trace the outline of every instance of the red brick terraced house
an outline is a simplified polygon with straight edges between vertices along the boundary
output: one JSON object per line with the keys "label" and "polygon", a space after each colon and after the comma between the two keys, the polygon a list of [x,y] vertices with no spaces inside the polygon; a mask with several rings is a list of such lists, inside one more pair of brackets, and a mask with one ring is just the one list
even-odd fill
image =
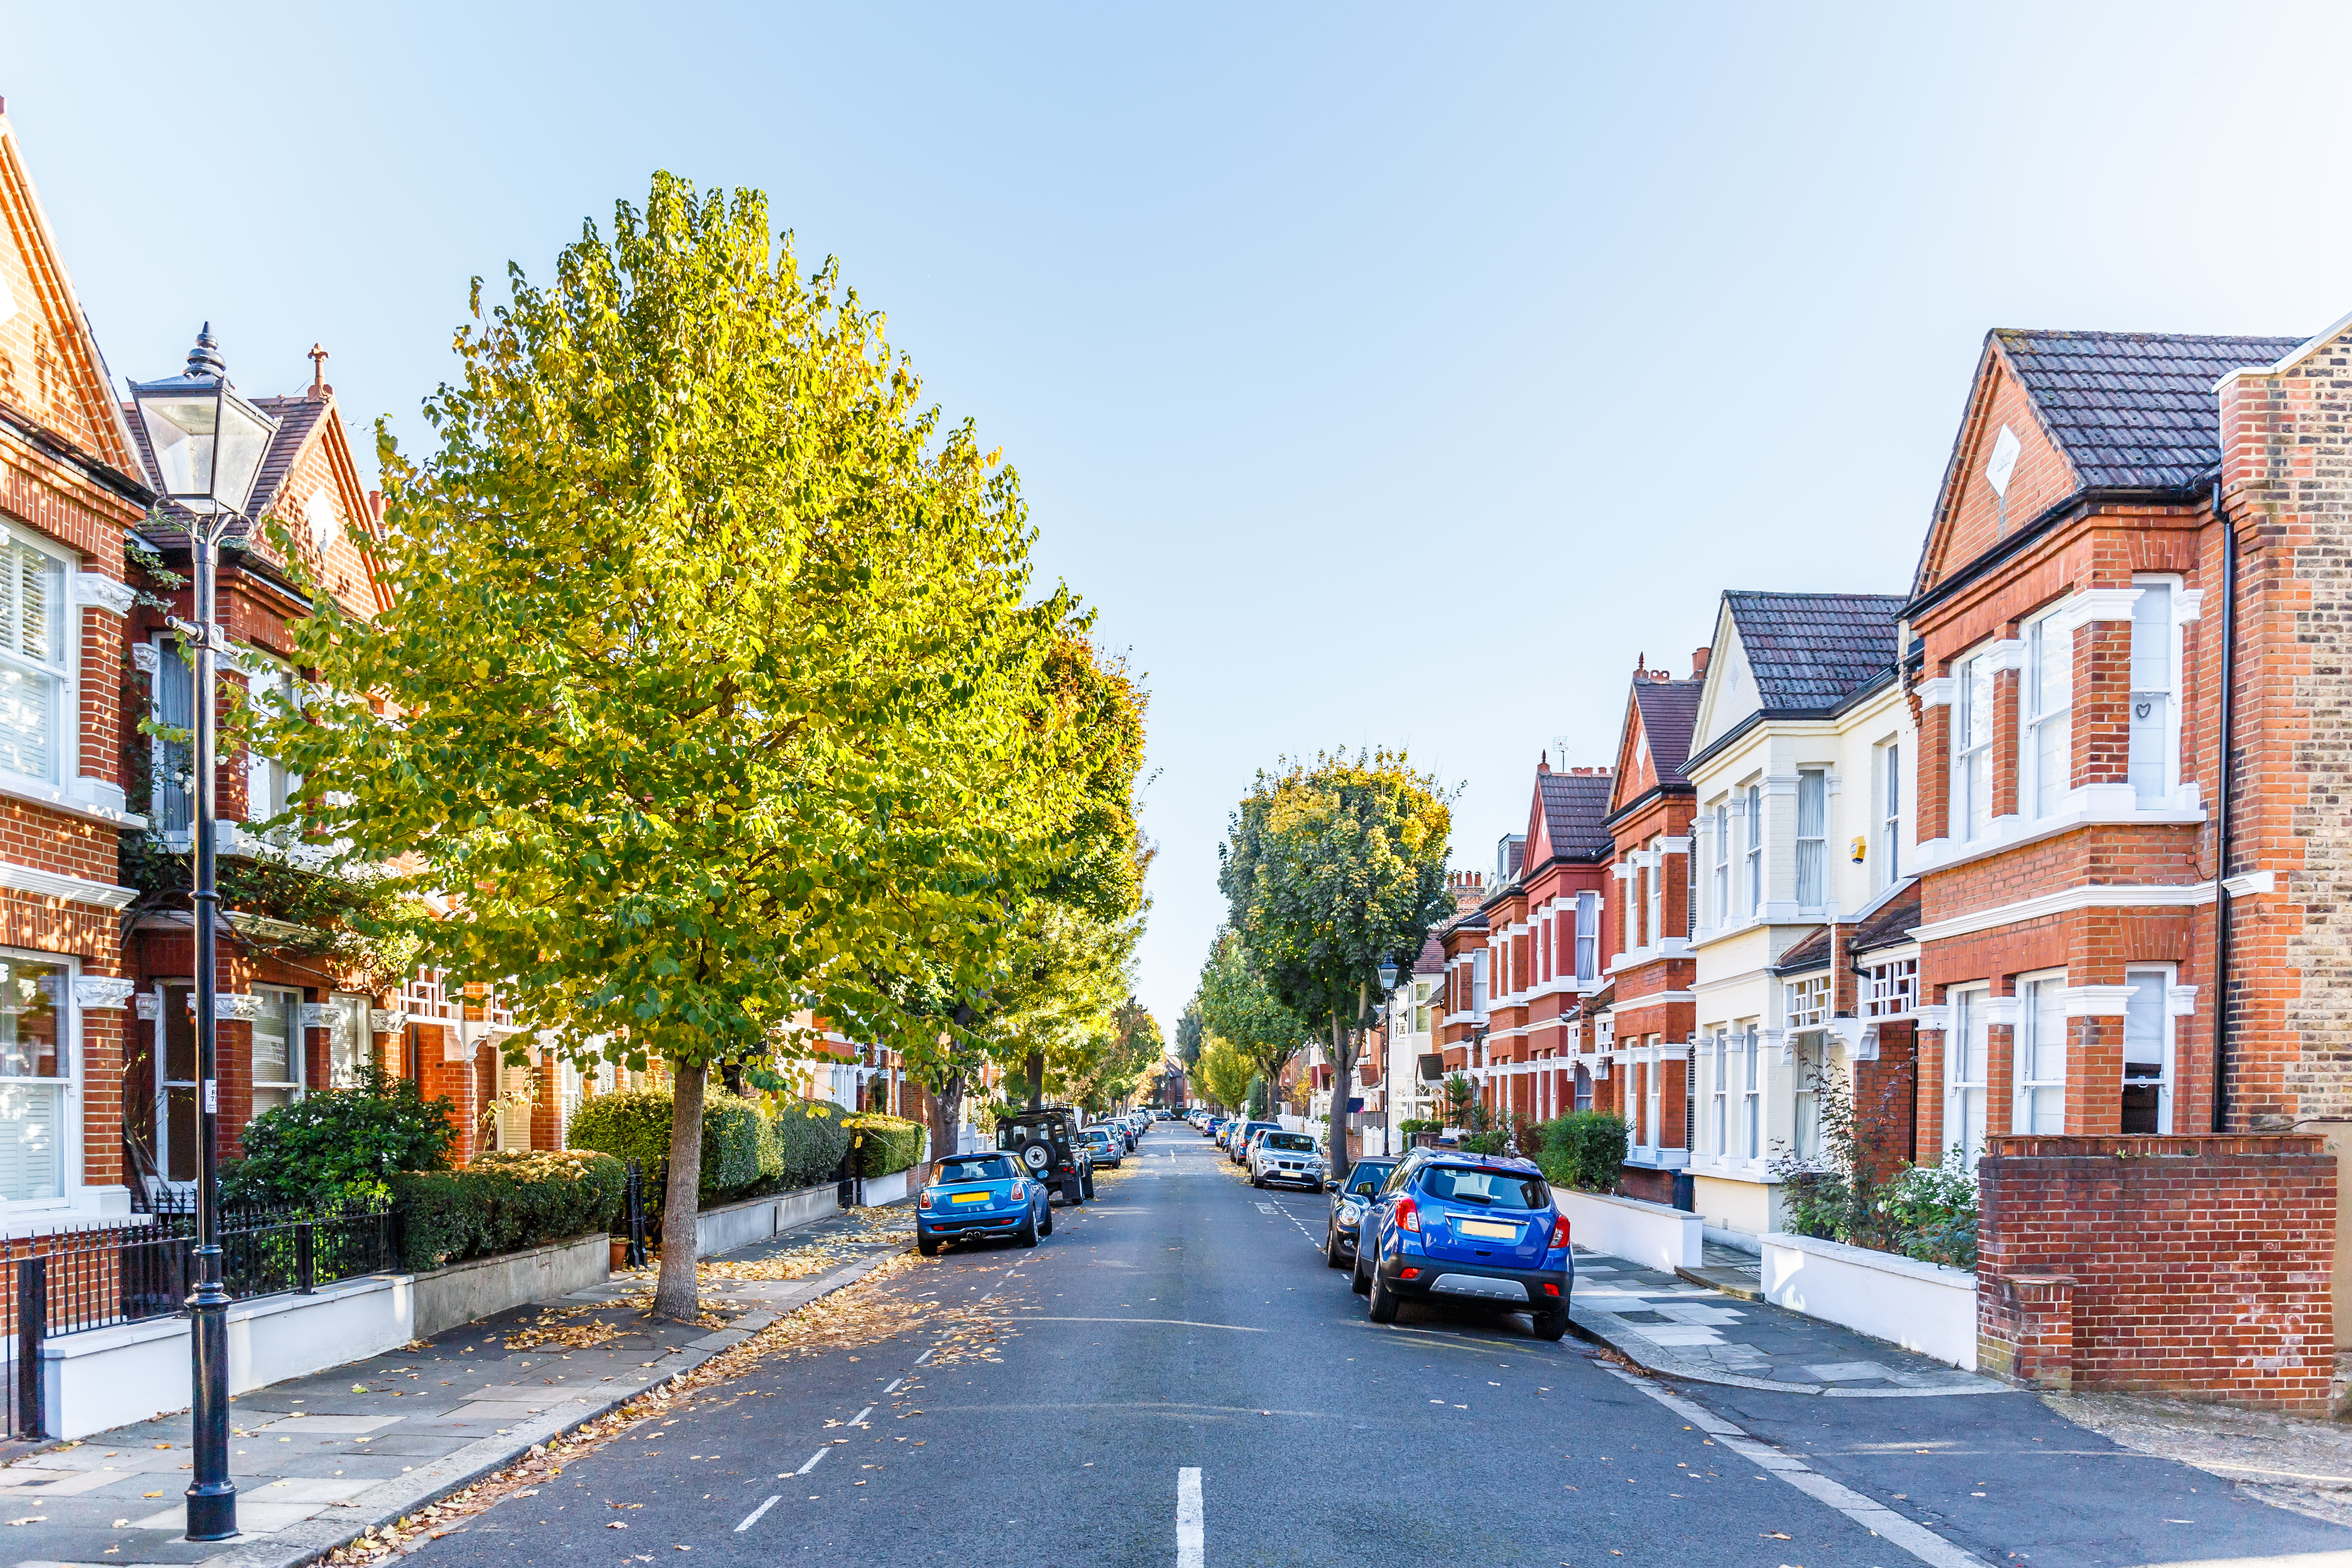
{"label": "red brick terraced house", "polygon": [[118,920],[135,894],[120,879],[118,839],[146,826],[128,809],[121,695],[124,617],[134,597],[125,579],[125,539],[147,503],[100,356],[23,162],[15,131],[0,110],[0,1227],[12,1237],[130,1213],[121,1135],[123,1036],[131,982],[124,977]]}
{"label": "red brick terraced house", "polygon": [[1917,1147],[1975,1163],[1982,1194],[1979,1363],[2044,1385],[2175,1389],[2323,1411],[2342,1326],[2343,1275],[2336,1174],[2352,1127],[2352,1072],[2342,1042],[2352,978],[2340,921],[2352,834],[2335,801],[2347,771],[2344,662],[2352,357],[2344,323],[2315,339],[1997,331],[1986,340],[1904,617],[1907,678],[1917,725]]}
{"label": "red brick terraced house", "polygon": [[1475,1053],[1470,1068],[1488,1110],[1508,1127],[1562,1114],[1576,1100],[1575,1076],[1591,1070],[1572,1062],[1578,1049],[1570,1016],[1602,984],[1602,929],[1614,841],[1605,827],[1613,781],[1608,768],[1550,769],[1548,759],[1538,762],[1526,834],[1510,837],[1520,864],[1483,903],[1490,950],[1488,1022],[1481,1051]]}
{"label": "red brick terraced house", "polygon": [[1616,1070],[1607,1104],[1628,1121],[1630,1150],[1621,1185],[1631,1195],[1670,1204],[1690,1155],[1688,1086],[1695,1018],[1696,961],[1692,949],[1692,829],[1696,797],[1683,772],[1704,686],[1706,652],[1699,651],[1692,677],[1676,681],[1668,671],[1636,668],[1625,710],[1606,826],[1612,837],[1612,891],[1602,930],[1613,1005],[1595,1018],[1595,1048],[1609,1051]]}
{"label": "red brick terraced house", "polygon": [[[1490,953],[1487,947],[1488,920],[1482,908],[1490,884],[1483,873],[1456,870],[1448,873],[1448,887],[1457,904],[1457,914],[1440,924],[1433,935],[1444,956],[1441,1011],[1434,1020],[1434,1044],[1444,1077],[1468,1073],[1487,1026]],[[1438,1120],[1444,1120],[1444,1092],[1441,1083],[1435,1096]]]}

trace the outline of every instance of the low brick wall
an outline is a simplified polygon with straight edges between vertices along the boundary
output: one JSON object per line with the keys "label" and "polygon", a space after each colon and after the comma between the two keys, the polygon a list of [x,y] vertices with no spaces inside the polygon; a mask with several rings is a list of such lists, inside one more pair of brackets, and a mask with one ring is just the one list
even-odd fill
{"label": "low brick wall", "polygon": [[1993,1137],[1978,1170],[1982,1201],[1978,1300],[1979,1369],[2053,1389],[2162,1392],[2326,1415],[2333,1363],[2332,1258],[2337,1199],[2336,1163],[2317,1137],[2295,1135]]}

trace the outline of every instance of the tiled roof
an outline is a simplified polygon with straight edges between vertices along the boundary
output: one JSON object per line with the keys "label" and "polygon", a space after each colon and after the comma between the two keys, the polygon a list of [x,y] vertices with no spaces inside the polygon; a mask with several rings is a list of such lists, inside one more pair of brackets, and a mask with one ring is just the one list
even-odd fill
{"label": "tiled roof", "polygon": [[1654,767],[1662,785],[1688,784],[1681,770],[1687,757],[1705,681],[1697,677],[1683,680],[1654,681],[1637,676],[1633,690],[1633,699],[1640,710],[1643,727]]}
{"label": "tiled roof", "polygon": [[1414,975],[1427,975],[1442,973],[1445,966],[1445,959],[1442,944],[1433,934],[1424,943],[1412,966]]}
{"label": "tiled roof", "polygon": [[1488,920],[1483,910],[1472,909],[1441,922],[1435,929],[1439,934],[1462,930],[1483,931],[1488,928]]}
{"label": "tiled roof", "polygon": [[1724,595],[1758,686],[1760,706],[1767,711],[1816,711],[1831,709],[1886,670],[1895,659],[1895,618],[1905,601],[1900,595],[1848,594],[1794,594],[1733,591]]}
{"label": "tiled roof", "polygon": [[1612,853],[1615,842],[1605,827],[1615,779],[1606,772],[1576,773],[1544,772],[1537,775],[1548,833],[1554,856],[1574,859],[1602,858]]}
{"label": "tiled roof", "polygon": [[1790,975],[1824,967],[1829,963],[1832,956],[1832,932],[1828,926],[1816,928],[1786,951],[1771,966],[1773,973]]}
{"label": "tiled roof", "polygon": [[1993,333],[2050,434],[2088,487],[2182,489],[2193,485],[2220,460],[2215,383],[2234,368],[2274,363],[2303,344],[2302,338],[1998,330]]}
{"label": "tiled roof", "polygon": [[1911,940],[1910,931],[1921,923],[1921,900],[1919,881],[1915,878],[1856,928],[1849,947],[1857,952],[1872,948],[1897,945]]}
{"label": "tiled roof", "polygon": [[[262,517],[277,500],[306,441],[333,405],[324,400],[314,401],[305,396],[265,397],[250,399],[256,407],[281,421],[260,469],[247,513],[253,518]],[[142,468],[142,477],[152,487],[159,483],[153,453],[144,427],[132,406],[125,405],[124,414]],[[165,503],[157,509],[164,525],[142,531],[157,544],[168,547],[185,542],[184,526],[171,526],[185,519],[185,511]],[[232,522],[226,538],[242,537],[247,531],[244,521]]]}

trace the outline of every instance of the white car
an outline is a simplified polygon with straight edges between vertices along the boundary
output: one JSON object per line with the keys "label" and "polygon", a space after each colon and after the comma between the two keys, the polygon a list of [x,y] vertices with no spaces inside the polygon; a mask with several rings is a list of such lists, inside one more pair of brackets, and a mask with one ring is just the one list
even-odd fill
{"label": "white car", "polygon": [[1275,1184],[1297,1184],[1319,1193],[1324,1188],[1326,1166],[1319,1146],[1312,1134],[1276,1130],[1263,1133],[1249,1151],[1248,1170],[1254,1186],[1263,1188]]}

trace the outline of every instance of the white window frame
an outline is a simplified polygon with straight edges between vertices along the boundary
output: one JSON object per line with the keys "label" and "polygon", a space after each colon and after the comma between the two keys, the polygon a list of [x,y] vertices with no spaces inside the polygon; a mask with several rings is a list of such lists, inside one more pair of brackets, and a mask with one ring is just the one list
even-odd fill
{"label": "white window frame", "polygon": [[1730,892],[1731,816],[1728,799],[1715,805],[1712,816],[1714,847],[1712,913],[1715,925],[1725,926],[1731,924]]}
{"label": "white window frame", "polygon": [[[2136,654],[2140,622],[2136,613],[2140,604],[2154,602],[2145,592],[2137,602],[2129,635],[2134,652],[2127,659],[2129,688],[2126,700],[2127,771],[2139,807],[2168,806],[2181,781],[2181,733],[2182,710],[2181,652],[2185,627],[2180,609],[2185,580],[2177,574],[2135,574],[2132,585],[2139,589],[2163,588],[2168,611],[2164,640],[2161,688],[2143,684],[2144,667]],[[2160,691],[2168,704],[2162,731],[2163,752],[2154,787],[2142,793],[2137,768],[2131,767],[2129,740],[2142,694]]]}
{"label": "white window frame", "polygon": [[[194,816],[192,771],[184,779],[182,770],[192,770],[193,749],[192,742],[170,742],[157,735],[150,740],[150,799],[147,812],[153,830],[171,843],[185,840],[192,832]],[[148,711],[156,724],[170,723],[163,703],[165,681],[177,678],[187,680],[189,708],[188,725],[174,728],[193,728],[194,676],[183,658],[178,638],[167,633],[159,633],[149,640],[157,660],[150,682]],[[165,809],[166,789],[179,801],[180,823]]]}
{"label": "white window frame", "polygon": [[[2072,786],[2072,712],[2074,647],[2073,618],[2069,614],[2053,624],[2066,607],[2063,605],[2032,620],[2023,630],[2024,658],[2019,689],[2019,762],[2021,816],[2032,819],[2048,817],[2063,810]],[[2053,696],[2046,678],[2054,670],[2063,670],[2063,701],[2044,707]],[[2055,757],[2045,757],[2044,752],[2055,749]]]}
{"label": "white window frame", "polygon": [[[247,822],[260,824],[291,807],[298,798],[303,780],[280,763],[250,747],[246,755],[247,795]],[[249,698],[266,689],[282,689],[290,700],[296,689],[294,671],[280,659],[243,647],[236,654],[239,668],[246,677]]]}
{"label": "white window frame", "polygon": [[1576,909],[1576,978],[1580,987],[1589,987],[1596,983],[1599,972],[1598,954],[1601,911],[1601,893],[1588,889],[1578,892]]}
{"label": "white window frame", "polygon": [[1475,1017],[1486,1017],[1489,1005],[1490,949],[1481,946],[1471,953],[1471,994],[1472,1013]]}
{"label": "white window frame", "polygon": [[[298,988],[257,983],[249,988],[257,997],[270,996],[283,1007],[287,1039],[287,1076],[281,1079],[260,1079],[257,1058],[248,1044],[248,1086],[251,1090],[285,1090],[287,1105],[300,1101],[306,1090],[307,1030],[303,1023],[306,1005],[302,992]],[[249,1116],[261,1113],[249,1108]]]}
{"label": "white window frame", "polygon": [[[331,1088],[350,1088],[361,1081],[362,1069],[374,1059],[372,1019],[373,998],[352,994],[331,993],[325,1005],[329,1035],[327,1068]],[[349,1021],[355,1039],[354,1054],[348,1065],[338,1060],[336,1039],[338,1018]]]}
{"label": "white window frame", "polygon": [[1742,1069],[1742,1160],[1752,1165],[1763,1158],[1762,1101],[1765,1086],[1761,1062],[1762,1051],[1761,1037],[1754,1023],[1746,1024]]}
{"label": "white window frame", "polygon": [[1646,1138],[1645,1148],[1654,1152],[1664,1148],[1662,1140],[1663,1096],[1663,1058],[1660,1037],[1648,1037],[1645,1058],[1643,1131]]}
{"label": "white window frame", "polygon": [[2064,1133],[2069,1026],[2063,994],[2066,988],[2066,972],[2063,968],[2018,976],[2019,1011],[2012,1052],[2013,1100],[2011,1125],[2015,1131],[2045,1135]]}
{"label": "white window frame", "polygon": [[1983,1153],[1989,1127],[1988,1113],[1990,1008],[1991,995],[1988,982],[1948,988],[1947,998],[1950,1010],[1944,1053],[1946,1101],[1942,1143],[1946,1151],[1959,1149],[1971,1171]]}
{"label": "white window frame", "polygon": [[1644,897],[1644,917],[1647,940],[1644,946],[1656,946],[1664,941],[1663,896],[1664,855],[1659,837],[1654,836],[1646,847],[1647,861]]}
{"label": "white window frame", "polygon": [[39,558],[51,574],[49,614],[50,657],[37,657],[8,641],[0,638],[0,670],[21,672],[35,681],[46,682],[50,700],[46,745],[52,770],[47,775],[21,771],[0,763],[0,783],[43,795],[69,784],[78,773],[79,708],[77,669],[79,650],[79,611],[71,600],[79,560],[59,546],[26,529],[0,521],[0,562],[15,569],[10,551],[20,550]]}
{"label": "white window frame", "polygon": [[1712,1068],[1711,1103],[1714,1140],[1713,1152],[1718,1163],[1727,1158],[1729,1145],[1728,1113],[1727,1041],[1725,1030],[1717,1029],[1711,1035]]}
{"label": "white window frame", "polygon": [[2120,1126],[2120,1099],[2124,1082],[2154,1082],[2158,1090],[2157,1134],[2168,1135],[2175,1130],[2175,1089],[2177,1075],[2177,1026],[2170,1005],[2171,993],[2177,979],[2177,965],[2169,963],[2127,963],[2124,983],[2136,989],[2142,984],[2153,986],[2158,1038],[2154,1043],[2159,1053],[2157,1077],[2134,1080],[2129,1077],[2133,1045],[2131,1015],[2127,1009],[2122,1020],[2125,1078],[2115,1086]]}
{"label": "white window frame", "polygon": [[1763,788],[1760,780],[1745,787],[1747,826],[1745,848],[1748,918],[1751,920],[1760,917],[1764,897]]}
{"label": "white window frame", "polygon": [[[1830,901],[1827,845],[1830,832],[1830,773],[1824,767],[1801,768],[1797,773],[1794,896],[1801,910],[1824,910]],[[1815,833],[1806,833],[1810,785]],[[1812,887],[1807,889],[1809,859]]]}
{"label": "white window frame", "polygon": [[1901,813],[1900,739],[1887,741],[1875,748],[1873,771],[1875,784],[1879,835],[1880,866],[1876,884],[1882,889],[1894,886],[1900,877]]}
{"label": "white window frame", "polygon": [[[1962,660],[1957,665],[1950,708],[1953,818],[1948,837],[1960,841],[1970,841],[1989,836],[1991,830],[1992,760],[1997,676],[1992,654],[1988,649]],[[1983,710],[1982,739],[1971,742],[1969,738],[1980,705]],[[1981,777],[1971,779],[1970,769],[1981,761]]]}
{"label": "white window frame", "polygon": [[19,961],[54,966],[61,971],[58,993],[51,998],[58,1015],[58,1046],[63,1058],[59,1075],[46,1079],[32,1076],[0,1078],[0,1095],[12,1084],[55,1093],[56,1108],[53,1129],[56,1190],[53,1195],[0,1200],[0,1215],[33,1214],[73,1206],[82,1184],[82,1096],[84,1059],[81,1011],[73,993],[81,973],[80,961],[73,956],[29,949],[0,947],[0,961]]}

